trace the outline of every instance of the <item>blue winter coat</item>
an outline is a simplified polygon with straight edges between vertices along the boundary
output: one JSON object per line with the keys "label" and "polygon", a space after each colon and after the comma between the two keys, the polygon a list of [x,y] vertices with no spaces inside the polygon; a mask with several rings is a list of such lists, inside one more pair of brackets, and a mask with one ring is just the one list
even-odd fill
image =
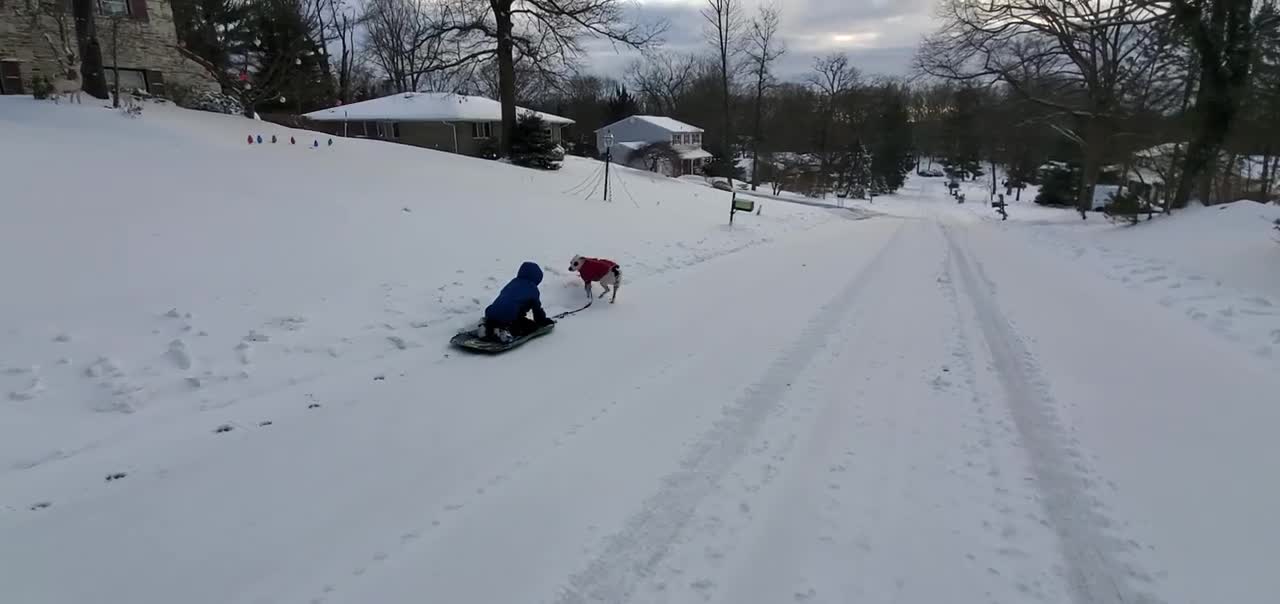
{"label": "blue winter coat", "polygon": [[517,276],[504,287],[496,299],[485,309],[485,319],[498,323],[511,323],[532,311],[536,321],[545,321],[546,315],[541,305],[538,287],[543,278],[543,272],[535,262],[525,262],[520,267]]}

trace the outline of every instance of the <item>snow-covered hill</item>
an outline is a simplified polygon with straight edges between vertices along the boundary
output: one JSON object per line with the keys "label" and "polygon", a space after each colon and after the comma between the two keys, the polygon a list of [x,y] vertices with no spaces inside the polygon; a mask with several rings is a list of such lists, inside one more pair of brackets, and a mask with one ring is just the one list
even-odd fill
{"label": "snow-covered hill", "polygon": [[[1270,478],[1280,457],[1280,298],[1275,288],[1274,208],[1248,205],[1191,210],[1129,228],[1019,201],[1000,222],[976,182],[961,206],[936,179],[911,179],[901,193],[836,209],[772,199],[727,227],[727,194],[708,187],[619,169],[614,203],[589,199],[599,163],[573,159],[555,174],[377,142],[323,139],[245,120],[152,106],[136,121],[109,110],[0,98],[0,595],[3,604],[501,603],[716,604],[977,602],[1075,604],[1273,603],[1280,586],[1274,563],[1280,490]],[[579,306],[584,294],[564,266],[575,253],[614,257],[627,275],[616,305],[600,304],[563,320],[552,335],[495,358],[458,354],[445,345],[526,258],[545,265],[544,299],[553,310]],[[244,144],[257,133],[303,144]]]}
{"label": "snow-covered hill", "polygon": [[[833,214],[777,203],[727,228],[727,194],[621,168],[613,171],[613,203],[601,202],[600,163],[571,157],[559,172],[550,173],[394,144],[327,137],[234,117],[150,105],[138,120],[89,104],[75,107],[6,96],[0,102],[0,164],[3,168],[0,232],[0,334],[0,474],[67,455],[139,420],[133,414],[178,413],[223,405],[341,367],[420,346],[436,347],[456,327],[471,322],[526,258],[543,264],[549,273],[544,295],[552,308],[580,305],[585,294],[565,269],[575,253],[611,257],[625,266],[628,288],[663,273],[832,220]],[[250,135],[264,137],[265,144],[246,144]]]}

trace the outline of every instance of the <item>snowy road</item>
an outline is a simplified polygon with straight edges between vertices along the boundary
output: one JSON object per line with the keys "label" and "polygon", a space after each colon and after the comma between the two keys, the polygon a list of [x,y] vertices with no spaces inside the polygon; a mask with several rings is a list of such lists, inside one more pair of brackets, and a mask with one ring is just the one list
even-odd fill
{"label": "snowy road", "polygon": [[1195,323],[1035,245],[1013,226],[938,217],[842,221],[626,286],[614,306],[599,305],[561,325],[556,334],[500,358],[474,358],[427,349],[194,416],[169,418],[144,435],[2,477],[0,491],[0,591],[5,602],[251,603],[552,602],[776,604],[858,602],[1260,603],[1277,601],[1280,577],[1270,569],[1280,490],[1257,485],[1272,476],[1271,433],[1280,411],[1258,400],[1280,390],[1275,362],[1240,350]]}

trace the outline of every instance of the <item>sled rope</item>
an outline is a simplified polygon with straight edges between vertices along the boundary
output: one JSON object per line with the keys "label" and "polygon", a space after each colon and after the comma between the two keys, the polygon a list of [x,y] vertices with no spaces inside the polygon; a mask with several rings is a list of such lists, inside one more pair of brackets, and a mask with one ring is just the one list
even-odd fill
{"label": "sled rope", "polygon": [[553,320],[557,320],[580,313],[588,308],[592,305],[592,301],[590,299],[587,304],[577,309],[560,313],[551,317]]}

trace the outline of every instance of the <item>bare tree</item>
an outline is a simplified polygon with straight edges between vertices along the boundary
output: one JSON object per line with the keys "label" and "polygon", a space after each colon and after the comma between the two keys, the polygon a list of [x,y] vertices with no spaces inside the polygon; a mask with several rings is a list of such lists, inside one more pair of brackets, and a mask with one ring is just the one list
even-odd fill
{"label": "bare tree", "polygon": [[500,149],[503,156],[509,156],[516,123],[517,87],[517,65],[525,65],[545,81],[561,80],[584,52],[583,38],[601,38],[616,44],[643,49],[655,42],[664,29],[662,24],[645,25],[628,23],[625,0],[433,0],[447,6],[434,30],[448,42],[451,55],[450,59],[416,70],[421,73],[450,70],[491,61],[497,65],[498,96],[502,106],[503,124]]}
{"label": "bare tree", "polygon": [[752,139],[752,168],[750,178],[752,191],[756,190],[758,185],[758,174],[757,165],[760,160],[760,146],[763,136],[763,124],[764,104],[766,92],[776,84],[772,71],[773,65],[786,51],[784,43],[778,37],[778,33],[780,18],[779,9],[773,5],[761,6],[758,16],[752,20],[748,31],[746,52],[749,68],[754,81],[754,125]]}
{"label": "bare tree", "polygon": [[724,174],[732,185],[734,171],[733,134],[733,124],[731,108],[731,86],[737,67],[736,62],[737,56],[741,49],[741,37],[744,24],[739,0],[706,0],[706,4],[701,13],[707,23],[707,35],[716,52],[723,116],[721,139],[722,152],[727,157],[721,158],[725,165]]}
{"label": "bare tree", "polygon": [[1213,170],[1227,136],[1237,119],[1249,85],[1255,27],[1253,20],[1253,0],[1166,0],[1152,0],[1155,10],[1166,7],[1189,36],[1190,44],[1198,58],[1199,85],[1191,115],[1193,123],[1192,134],[1172,202],[1175,207],[1185,207],[1199,178],[1201,201],[1208,202],[1213,176]]}
{"label": "bare tree", "polygon": [[104,13],[103,17],[107,20],[109,36],[109,46],[111,57],[113,78],[111,84],[112,108],[119,108],[121,92],[120,86],[119,51],[122,29],[131,20],[127,12],[119,12],[117,13]]}
{"label": "bare tree", "polygon": [[[445,29],[454,7],[438,0],[369,0],[360,19],[364,23],[366,49],[371,59],[382,71],[397,92],[420,91],[424,76],[440,74],[443,67],[456,62],[461,42]],[[448,90],[432,85],[433,90]]]}
{"label": "bare tree", "polygon": [[1144,89],[1143,79],[1179,77],[1156,68],[1160,57],[1158,53],[1145,53],[1163,34],[1156,24],[1167,19],[1167,12],[1152,7],[1152,0],[1055,0],[985,0],[978,2],[949,2],[939,5],[943,27],[925,41],[917,58],[917,68],[927,74],[960,81],[1002,81],[1028,100],[1055,110],[1067,123],[1054,125],[1058,132],[1082,148],[1084,182],[1076,199],[1082,215],[1092,204],[1093,190],[1113,137],[1116,120],[1133,107],[1125,92]]}
{"label": "bare tree", "polygon": [[850,64],[848,56],[842,53],[836,53],[815,59],[813,70],[808,79],[808,83],[818,93],[819,113],[817,139],[817,150],[821,164],[817,185],[824,186],[830,174],[832,166],[832,133],[835,119],[842,98],[860,82],[861,76],[857,69]]}
{"label": "bare tree", "polygon": [[[319,39],[318,47],[324,58],[323,65],[327,74],[335,83],[338,100],[348,104],[352,99],[352,78],[358,59],[356,44],[357,31],[362,22],[362,15],[346,0],[312,0],[312,10],[315,16]],[[337,55],[333,56],[331,48],[337,51]]]}
{"label": "bare tree", "polygon": [[681,99],[688,91],[698,76],[698,57],[691,53],[685,53],[657,50],[645,53],[643,59],[634,61],[628,69],[627,82],[645,101],[653,112],[663,115],[675,115]]}

